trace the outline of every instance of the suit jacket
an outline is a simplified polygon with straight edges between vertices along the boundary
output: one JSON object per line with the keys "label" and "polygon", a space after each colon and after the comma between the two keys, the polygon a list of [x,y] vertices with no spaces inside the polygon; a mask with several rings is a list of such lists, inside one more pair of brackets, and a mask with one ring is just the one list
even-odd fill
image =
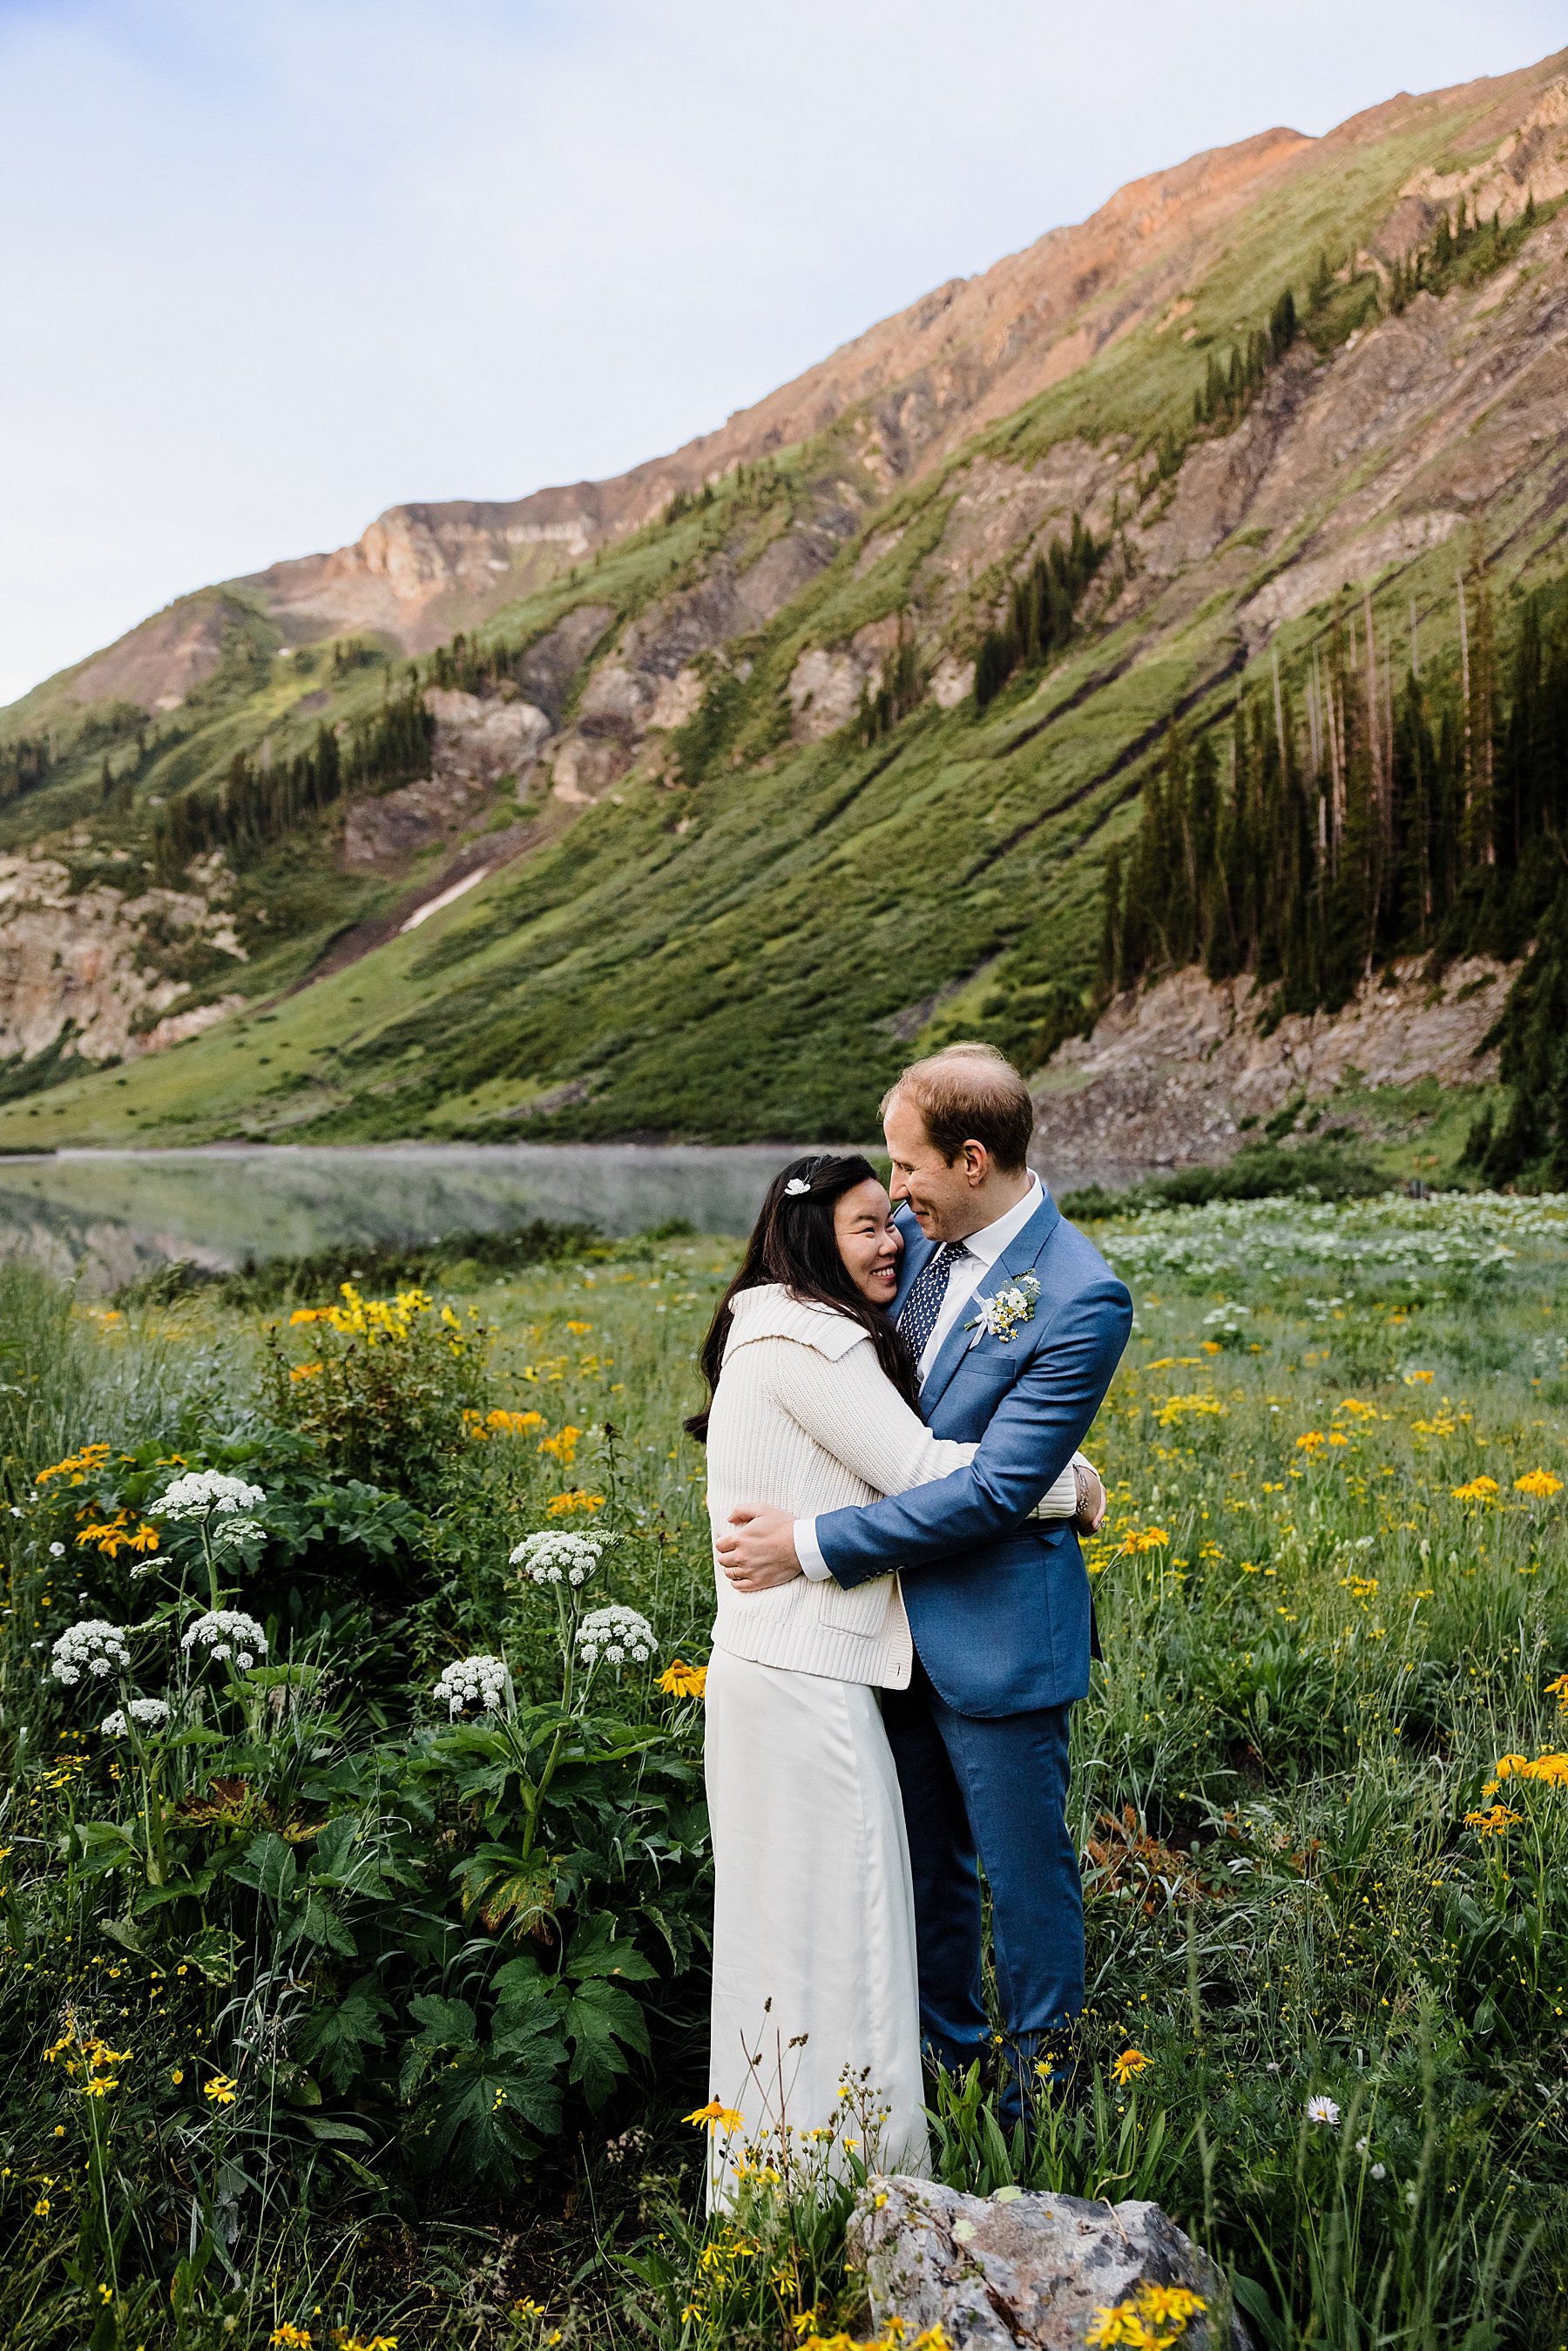
{"label": "suit jacket", "polygon": [[[1082,1442],[1131,1332],[1132,1307],[1128,1290],[1093,1248],[1048,1197],[982,1280],[944,1342],[921,1391],[921,1413],[935,1435],[980,1445],[968,1468],[871,1505],[831,1511],[816,1519],[817,1541],[834,1580],[846,1588],[899,1567],[915,1649],[939,1694],[960,1714],[991,1719],[1081,1699],[1088,1690],[1092,1632],[1091,1594],[1078,1539],[1070,1523],[1031,1520],[1028,1515]],[[1040,1286],[1032,1314],[1007,1341],[976,1327],[979,1299],[1030,1270]],[[905,1209],[899,1212],[906,1249],[894,1314],[935,1249]]]}

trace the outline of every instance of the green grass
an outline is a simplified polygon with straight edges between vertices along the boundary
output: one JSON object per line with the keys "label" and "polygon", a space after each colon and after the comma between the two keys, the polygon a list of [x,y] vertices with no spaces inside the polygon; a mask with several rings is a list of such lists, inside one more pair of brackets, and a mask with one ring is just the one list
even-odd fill
{"label": "green grass", "polygon": [[[580,2086],[505,2187],[483,2145],[423,2155],[444,2095],[502,2061],[458,2040],[433,2075],[388,2055],[456,2032],[501,1964],[542,1948],[509,1914],[462,1913],[453,1868],[475,1866],[479,1796],[443,1795],[444,1762],[423,1693],[452,1656],[506,1646],[522,1702],[549,1698],[549,1607],[504,1593],[505,1551],[559,1486],[605,1493],[594,1527],[621,1533],[602,1590],[646,1610],[667,1658],[705,1655],[709,1588],[699,1454],[679,1432],[695,1394],[691,1358],[735,1245],[649,1238],[529,1268],[434,1268],[463,1328],[474,1307],[491,1333],[460,1368],[470,1408],[539,1411],[540,1423],[441,1453],[458,1387],[378,1390],[438,1447],[396,1451],[375,1506],[346,1487],[346,1403],[289,1434],[287,1396],[319,1398],[318,1381],[267,1386],[267,1311],[208,1290],[105,1312],[17,1269],[0,1270],[0,1461],[12,1501],[0,1647],[1,1985],[12,2022],[0,2068],[0,2216],[17,2346],[261,2345],[279,2324],[397,2334],[407,2351],[487,2339],[611,2347],[779,2346],[809,2306],[822,2334],[858,2321],[838,2192],[762,2190],[738,2227],[704,2230],[698,2137],[679,2117],[705,2098],[702,1869],[674,1861],[620,1928],[647,1961],[648,2057],[631,2048],[596,2110]],[[1090,1967],[1082,2105],[1042,2111],[1036,2140],[1008,2142],[974,2085],[943,2092],[935,2129],[941,2174],[983,2193],[1011,2182],[1157,2199],[1225,2264],[1261,2342],[1552,2349],[1568,2283],[1567,1789],[1495,1768],[1568,1746],[1553,1681],[1568,1665],[1567,1491],[1520,1489],[1529,1472],[1568,1480],[1568,1332],[1560,1330],[1568,1205],[1480,1197],[1347,1203],[1244,1201],[1135,1216],[1098,1230],[1134,1291],[1135,1334],[1088,1449],[1105,1467],[1113,1515],[1090,1556],[1107,1660],[1076,1720],[1072,1819],[1084,1860]],[[77,1535],[83,1493],[35,1473],[99,1437],[134,1517],[169,1475],[158,1458],[228,1462],[267,1489],[268,1546],[235,1573],[238,1602],[267,1619],[273,1649],[331,1677],[263,1748],[219,1709],[165,1830],[186,1874],[170,1900],[137,1891],[138,1777],[93,1692],[41,1682],[42,1643],[80,1615],[143,1624],[158,1593]],[[277,1939],[298,1912],[228,1875],[270,1823],[292,1823],[296,1865],[358,1946]],[[91,2103],[44,2056],[70,2012],[123,2055],[115,2090]],[[695,1756],[695,1709],[650,1687],[651,1667],[618,1697],[679,1760]],[[313,1856],[335,1819],[392,1879],[333,1893]],[[628,1855],[584,1884],[563,1855],[556,1917],[613,1907]],[[665,1815],[609,1765],[601,1801],[647,1834]],[[342,2013],[378,2020],[386,2045],[323,2056]],[[284,1329],[290,1362],[331,1354],[331,1337],[311,1323]],[[1127,2047],[1149,2061],[1124,2089],[1110,2068]],[[568,1425],[581,1432],[567,1459],[535,1448]],[[1306,2120],[1311,2095],[1338,2104],[1336,2127]],[[232,2109],[202,2095],[217,2075],[236,2084]]]}

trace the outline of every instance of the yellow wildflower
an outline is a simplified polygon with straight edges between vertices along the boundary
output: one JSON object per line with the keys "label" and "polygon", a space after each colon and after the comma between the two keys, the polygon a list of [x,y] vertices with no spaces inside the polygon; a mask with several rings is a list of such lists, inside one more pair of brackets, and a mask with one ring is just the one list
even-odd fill
{"label": "yellow wildflower", "polygon": [[237,2084],[235,2078],[220,2073],[208,2080],[204,2085],[204,2095],[215,2105],[225,2106],[232,2105],[235,2101]]}
{"label": "yellow wildflower", "polygon": [[298,1384],[320,1376],[324,1365],[319,1359],[291,1367],[289,1376],[291,1383]]}
{"label": "yellow wildflower", "polygon": [[1191,2319],[1207,2311],[1204,2298],[1183,2287],[1142,2285],[1134,2297],[1114,2305],[1100,2308],[1087,2331],[1085,2341],[1097,2351],[1111,2351],[1111,2346],[1126,2346],[1129,2351],[1166,2351],[1183,2336]]}
{"label": "yellow wildflower", "polygon": [[1563,1480],[1542,1468],[1523,1474],[1513,1481],[1515,1489],[1529,1496],[1544,1499],[1552,1498],[1562,1489]]}
{"label": "yellow wildflower", "polygon": [[712,2133],[722,2129],[727,2134],[739,2130],[744,2125],[744,2114],[739,2110],[726,2105],[715,2096],[706,2105],[683,2117],[688,2125],[706,2128]]}
{"label": "yellow wildflower", "polygon": [[285,2346],[287,2351],[311,2351],[313,2337],[309,2329],[298,2327],[286,2322],[273,2330],[268,2339],[270,2346]]}
{"label": "yellow wildflower", "polygon": [[1482,1474],[1462,1485],[1450,1489],[1453,1498],[1464,1500],[1486,1500],[1495,1497],[1499,1489],[1497,1480]]}
{"label": "yellow wildflower", "polygon": [[1113,2063],[1112,2071],[1118,2086],[1125,2087],[1148,2067],[1152,2061],[1145,2053],[1134,2047],[1127,2047]]}
{"label": "yellow wildflower", "polygon": [[1190,1418],[1224,1416],[1227,1407],[1218,1398],[1207,1394],[1172,1395],[1155,1413],[1156,1424],[1163,1428],[1168,1428]]}
{"label": "yellow wildflower", "polygon": [[556,1436],[547,1437],[540,1440],[538,1450],[560,1461],[563,1466],[570,1467],[582,1432],[579,1427],[567,1423]]}
{"label": "yellow wildflower", "polygon": [[1464,1824],[1483,1836],[1506,1834],[1509,1828],[1519,1823],[1523,1817],[1500,1803],[1494,1803],[1489,1811],[1473,1811],[1464,1815]]}
{"label": "yellow wildflower", "polygon": [[1295,1441],[1297,1448],[1310,1451],[1322,1446],[1325,1441],[1323,1431],[1316,1429],[1311,1429],[1298,1437]]}
{"label": "yellow wildflower", "polygon": [[666,1693],[676,1697],[703,1698],[706,1693],[706,1667],[689,1666],[676,1657],[659,1677],[657,1686]]}
{"label": "yellow wildflower", "polygon": [[568,1490],[549,1498],[546,1504],[546,1514],[551,1517],[560,1517],[578,1512],[591,1513],[603,1507],[606,1498],[601,1494],[594,1494],[580,1489]]}
{"label": "yellow wildflower", "polygon": [[1568,1714],[1568,1673],[1564,1673],[1547,1685],[1544,1694],[1557,1697],[1560,1711]]}
{"label": "yellow wildflower", "polygon": [[570,1321],[566,1326],[569,1332],[575,1336],[589,1335],[594,1327],[589,1322],[578,1321]]}
{"label": "yellow wildflower", "polygon": [[1168,1531],[1153,1524],[1145,1529],[1130,1532],[1125,1539],[1124,1548],[1131,1553],[1140,1553],[1168,1547],[1170,1541]]}
{"label": "yellow wildflower", "polygon": [[111,1448],[108,1444],[95,1442],[83,1447],[78,1453],[65,1457],[62,1460],[36,1473],[34,1482],[38,1487],[57,1477],[66,1476],[72,1486],[83,1483],[86,1477],[102,1468],[109,1460]]}

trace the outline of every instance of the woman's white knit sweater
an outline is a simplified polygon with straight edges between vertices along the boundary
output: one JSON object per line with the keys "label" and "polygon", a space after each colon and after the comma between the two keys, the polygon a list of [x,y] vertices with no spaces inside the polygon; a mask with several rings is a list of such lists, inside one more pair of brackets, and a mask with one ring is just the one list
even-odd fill
{"label": "woman's white knit sweater", "polygon": [[[930,1481],[967,1465],[978,1447],[934,1437],[883,1373],[869,1334],[852,1317],[794,1298],[780,1285],[769,1283],[737,1295],[708,1428],[708,1509],[716,1541],[736,1507],[771,1505],[800,1518],[865,1503]],[[737,1593],[723,1573],[716,1554],[716,1646],[761,1664],[859,1683],[905,1688],[911,1680],[912,1642],[896,1573],[848,1589],[800,1577],[761,1593]],[[1073,1465],[1070,1464],[1039,1505],[1038,1516],[1067,1517],[1077,1508]]]}

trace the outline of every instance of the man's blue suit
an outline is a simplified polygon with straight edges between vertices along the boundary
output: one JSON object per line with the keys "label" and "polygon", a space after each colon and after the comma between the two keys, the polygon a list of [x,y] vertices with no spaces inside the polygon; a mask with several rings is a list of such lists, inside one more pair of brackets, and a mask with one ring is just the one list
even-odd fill
{"label": "man's blue suit", "polygon": [[[899,1567],[917,1657],[910,1689],[883,1692],[884,1718],[901,1780],[914,1869],[924,2038],[940,2063],[959,2067],[986,2053],[992,2038],[982,1999],[978,1855],[991,1893],[997,1978],[1010,2061],[1003,2103],[1016,2112],[1019,2076],[1047,2034],[1071,2022],[1083,2004],[1082,1879],[1065,1820],[1070,1707],[1088,1692],[1092,1641],[1092,1598],[1077,1536],[1070,1524],[1029,1517],[1086,1435],[1127,1341],[1133,1314],[1126,1287],[1048,1197],[988,1271],[946,1335],[922,1388],[921,1414],[936,1435],[980,1446],[970,1468],[883,1501],[819,1516],[814,1530],[826,1566],[845,1588]],[[1040,1284],[1032,1316],[1006,1342],[977,1329],[978,1300],[1029,1271]],[[905,1250],[894,1315],[936,1246],[901,1208]]]}

